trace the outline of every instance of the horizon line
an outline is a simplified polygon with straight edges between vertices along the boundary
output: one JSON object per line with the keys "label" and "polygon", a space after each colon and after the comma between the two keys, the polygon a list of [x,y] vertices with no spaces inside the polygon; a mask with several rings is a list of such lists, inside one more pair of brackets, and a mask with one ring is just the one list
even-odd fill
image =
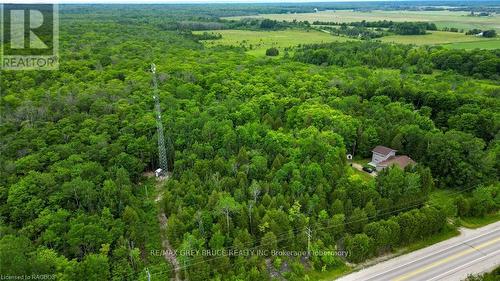
{"label": "horizon line", "polygon": [[[471,1],[459,0],[310,0],[234,0],[159,0],[150,0],[146,1],[134,0],[93,0],[89,1],[85,0],[60,0],[52,1],[42,0],[38,1],[28,0],[12,0],[10,1],[0,1],[0,4],[59,4],[63,5],[80,4],[96,5],[99,4],[130,4],[137,5],[160,4],[295,4],[302,3],[307,4],[344,3],[376,2],[469,2]],[[472,2],[500,2],[500,0],[476,0]]]}

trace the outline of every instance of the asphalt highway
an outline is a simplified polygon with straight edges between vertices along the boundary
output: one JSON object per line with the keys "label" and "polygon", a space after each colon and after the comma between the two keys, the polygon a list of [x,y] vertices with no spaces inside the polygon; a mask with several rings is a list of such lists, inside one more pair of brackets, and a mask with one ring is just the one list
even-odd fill
{"label": "asphalt highway", "polygon": [[461,235],[417,251],[388,260],[343,277],[337,280],[344,281],[438,281],[459,281],[465,279],[468,274],[486,272],[492,270],[500,264],[500,221],[475,230],[465,229],[461,229]]}

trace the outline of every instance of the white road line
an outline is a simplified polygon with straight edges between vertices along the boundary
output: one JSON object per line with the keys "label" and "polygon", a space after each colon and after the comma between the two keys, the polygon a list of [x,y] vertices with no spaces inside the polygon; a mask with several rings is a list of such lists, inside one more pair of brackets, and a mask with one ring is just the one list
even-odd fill
{"label": "white road line", "polygon": [[452,269],[439,275],[432,278],[427,281],[430,281],[439,280],[439,279],[444,277],[457,271],[461,269],[466,268],[475,263],[479,261],[487,258],[498,253],[500,253],[500,250],[496,250],[498,251],[493,252],[474,260],[467,263],[458,267]]}
{"label": "white road line", "polygon": [[[375,278],[376,278],[387,273],[398,269],[402,267],[405,267],[411,264],[441,253],[450,249],[456,247],[465,243],[479,238],[492,233],[500,230],[500,228],[495,228],[493,230],[483,234],[455,244],[439,251],[438,252],[429,254],[416,260],[411,261],[402,265],[395,267],[391,269],[378,274],[374,276],[368,278],[368,280]],[[435,245],[437,244],[430,246],[431,247]]]}

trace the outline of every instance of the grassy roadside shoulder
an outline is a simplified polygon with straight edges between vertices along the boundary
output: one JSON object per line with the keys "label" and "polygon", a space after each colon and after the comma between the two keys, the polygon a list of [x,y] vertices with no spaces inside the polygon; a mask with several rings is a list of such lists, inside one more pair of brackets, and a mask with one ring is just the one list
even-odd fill
{"label": "grassy roadside shoulder", "polygon": [[464,227],[472,229],[475,229],[495,222],[500,221],[500,211],[494,214],[488,215],[484,217],[468,217],[460,218],[459,220],[459,224]]}
{"label": "grassy roadside shoulder", "polygon": [[449,239],[454,237],[460,235],[460,231],[453,225],[447,224],[440,232],[434,235],[427,237],[420,241],[415,242],[401,248],[397,255],[402,255],[430,246]]}
{"label": "grassy roadside shoulder", "polygon": [[446,226],[438,233],[413,243],[395,248],[392,252],[383,255],[377,256],[351,267],[346,264],[341,267],[325,272],[312,272],[308,273],[310,280],[316,280],[320,281],[327,280],[335,280],[335,279],[377,264],[397,257],[438,243],[449,239],[459,235],[460,231],[453,224],[446,224]]}
{"label": "grassy roadside shoulder", "polygon": [[335,280],[335,279],[348,274],[352,272],[352,268],[345,264],[343,264],[343,265],[337,268],[331,270],[319,272],[320,271],[312,271],[307,273],[309,280],[324,281]]}
{"label": "grassy roadside shoulder", "polygon": [[427,247],[460,235],[459,226],[471,229],[479,228],[495,222],[500,221],[500,210],[493,214],[486,215],[483,217],[459,217],[457,214],[457,208],[455,204],[455,201],[457,194],[450,190],[434,190],[431,194],[429,200],[430,205],[441,206],[442,211],[444,212],[450,221],[440,232],[410,244],[396,248],[391,252],[384,255],[372,258],[351,268],[351,270],[347,271],[340,275],[333,275],[337,278],[343,275],[358,271],[362,269],[411,252]]}
{"label": "grassy roadside shoulder", "polygon": [[458,216],[457,211],[457,207],[455,201],[458,195],[456,192],[449,190],[434,190],[431,194],[429,198],[429,203],[435,206],[440,206],[445,213],[448,218],[455,221],[455,225],[464,227],[472,229],[475,229],[495,222],[500,221],[500,211],[480,217],[462,217]]}

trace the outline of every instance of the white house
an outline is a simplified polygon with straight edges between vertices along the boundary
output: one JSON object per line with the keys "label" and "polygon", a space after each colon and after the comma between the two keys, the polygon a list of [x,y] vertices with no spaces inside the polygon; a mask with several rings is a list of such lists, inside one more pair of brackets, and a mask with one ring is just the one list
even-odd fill
{"label": "white house", "polygon": [[411,164],[412,165],[417,163],[409,157],[405,155],[401,155],[395,156],[396,150],[387,147],[381,146],[376,146],[372,151],[372,161],[368,164],[376,168],[377,171],[380,171],[388,167],[395,165],[403,169],[407,166]]}
{"label": "white house", "polygon": [[372,160],[368,164],[374,167],[377,167],[377,164],[388,159],[388,158],[393,157],[395,156],[396,150],[383,146],[376,146],[372,151]]}

